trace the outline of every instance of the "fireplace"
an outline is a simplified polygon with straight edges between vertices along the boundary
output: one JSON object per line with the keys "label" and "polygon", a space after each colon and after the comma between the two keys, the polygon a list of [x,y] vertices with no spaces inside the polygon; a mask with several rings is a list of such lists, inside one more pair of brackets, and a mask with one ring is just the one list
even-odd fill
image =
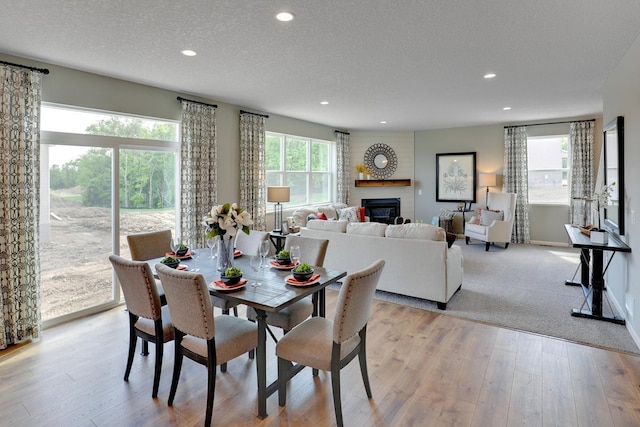
{"label": "fireplace", "polygon": [[361,206],[365,208],[365,216],[369,217],[370,221],[375,222],[379,222],[389,224],[393,224],[396,217],[400,216],[400,198],[379,198],[375,199],[361,199]]}

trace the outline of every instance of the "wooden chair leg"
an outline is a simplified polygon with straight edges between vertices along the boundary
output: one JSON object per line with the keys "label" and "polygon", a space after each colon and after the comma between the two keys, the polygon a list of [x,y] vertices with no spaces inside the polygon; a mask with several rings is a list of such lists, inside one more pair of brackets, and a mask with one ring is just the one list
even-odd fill
{"label": "wooden chair leg", "polygon": [[141,355],[146,356],[149,354],[148,349],[148,341],[143,339],[142,340],[142,350]]}
{"label": "wooden chair leg", "polygon": [[281,358],[278,358],[278,394],[278,398],[279,406],[284,407],[286,404],[286,387],[288,379],[288,364],[286,360]]}
{"label": "wooden chair leg", "polygon": [[367,396],[370,400],[372,398],[372,394],[368,377],[368,374],[366,358],[366,348],[363,340],[359,353],[359,362],[362,376]]}
{"label": "wooden chair leg", "polygon": [[335,416],[336,416],[336,423],[338,427],[342,427],[343,423],[341,406],[340,383],[340,369],[338,361],[332,361],[331,376],[333,396]]}
{"label": "wooden chair leg", "polygon": [[216,371],[215,343],[213,345],[213,340],[209,340],[208,345],[207,372],[208,376],[208,383],[207,400],[205,422],[205,427],[209,427],[211,424],[215,393]]}
{"label": "wooden chair leg", "polygon": [[154,380],[153,385],[152,398],[156,398],[158,393],[160,379],[161,375],[163,354],[163,344],[162,340],[157,340],[156,345],[156,356],[155,361]]}
{"label": "wooden chair leg", "polygon": [[172,407],[174,399],[176,393],[178,381],[179,380],[181,368],[183,357],[181,350],[181,345],[182,337],[175,337],[175,346],[174,367],[172,381],[168,401],[168,405]]}
{"label": "wooden chair leg", "polygon": [[134,356],[137,342],[137,338],[134,327],[135,321],[131,319],[131,313],[130,315],[130,331],[128,356],[126,368],[124,378],[125,381],[129,381],[128,380],[132,366]]}
{"label": "wooden chair leg", "polygon": [[490,246],[491,244],[490,242],[486,242],[485,245],[485,250],[488,251],[489,251]]}

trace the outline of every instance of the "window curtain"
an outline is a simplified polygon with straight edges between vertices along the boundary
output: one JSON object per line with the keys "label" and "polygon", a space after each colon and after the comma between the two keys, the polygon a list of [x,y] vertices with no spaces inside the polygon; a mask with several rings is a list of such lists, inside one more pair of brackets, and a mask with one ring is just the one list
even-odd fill
{"label": "window curtain", "polygon": [[516,209],[514,217],[514,224],[512,237],[512,241],[518,243],[530,243],[530,229],[528,195],[528,177],[527,144],[526,127],[521,126],[519,127],[511,127],[505,128],[504,135],[505,148],[504,161],[504,171],[503,192],[516,193]]}
{"label": "window curtain", "polygon": [[583,225],[591,224],[591,207],[590,200],[593,194],[593,155],[594,135],[595,121],[570,122],[570,140],[571,176],[569,185],[571,201],[569,223]]}
{"label": "window curtain", "polygon": [[265,136],[265,124],[267,116],[240,111],[240,198],[239,205],[250,213],[254,222],[253,229],[261,231],[266,231],[266,193]]}
{"label": "window curtain", "polygon": [[41,89],[42,72],[0,64],[0,308],[0,349],[27,339],[36,338],[40,335],[41,324],[40,309],[41,302],[40,287],[39,240],[40,192],[40,125]]}
{"label": "window curtain", "polygon": [[202,247],[206,247],[202,220],[214,205],[218,204],[217,199],[217,185],[216,162],[217,147],[216,124],[216,106],[181,99],[182,105],[181,130],[180,185],[180,197],[181,237],[183,241]]}
{"label": "window curtain", "polygon": [[349,133],[337,131],[335,131],[336,139],[337,161],[337,182],[336,203],[342,203],[349,204],[350,172],[350,158],[349,145],[350,137]]}

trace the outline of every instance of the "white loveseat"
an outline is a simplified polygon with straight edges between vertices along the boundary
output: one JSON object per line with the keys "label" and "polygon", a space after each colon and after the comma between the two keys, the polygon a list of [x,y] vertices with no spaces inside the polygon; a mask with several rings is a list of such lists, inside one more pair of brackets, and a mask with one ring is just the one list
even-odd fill
{"label": "white loveseat", "polygon": [[463,261],[460,248],[455,245],[448,249],[444,229],[429,224],[413,223],[398,225],[390,225],[374,222],[358,222],[309,220],[306,228],[301,229],[301,236],[329,239],[329,243],[324,263],[324,267],[352,272],[365,268],[378,259],[384,259],[386,264],[376,289],[390,292],[435,301],[440,309],[446,309],[447,302],[461,286],[463,278]]}

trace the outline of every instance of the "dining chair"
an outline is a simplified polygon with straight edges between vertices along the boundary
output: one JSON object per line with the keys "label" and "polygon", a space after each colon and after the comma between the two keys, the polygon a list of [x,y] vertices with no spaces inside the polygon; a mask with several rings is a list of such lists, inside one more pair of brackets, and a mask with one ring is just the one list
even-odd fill
{"label": "dining chair", "polygon": [[[277,312],[269,313],[266,319],[266,324],[282,329],[285,335],[292,329],[313,314],[314,303],[317,296],[315,293],[312,298],[305,298]],[[314,266],[323,267],[325,256],[329,241],[326,239],[322,239],[290,235],[286,237],[284,248],[289,250],[291,246],[300,246],[301,261]],[[247,307],[247,318],[253,321],[257,321],[257,312],[251,307]],[[273,339],[277,341],[273,333],[269,330]]]}
{"label": "dining chair", "polygon": [[205,426],[209,426],[211,422],[215,388],[217,366],[257,348],[258,340],[257,324],[244,319],[226,315],[214,316],[208,288],[203,276],[200,273],[176,270],[158,263],[156,270],[164,286],[174,327],[175,343],[174,369],[168,402],[169,406],[173,405],[184,356],[207,367],[208,388]]}
{"label": "dining chair", "polygon": [[249,234],[242,232],[238,232],[236,238],[235,245],[235,249],[240,251],[244,254],[249,256],[254,255],[258,255],[261,242],[269,239],[269,233],[264,231],[251,230]]}
{"label": "dining chair", "polygon": [[167,306],[161,306],[160,298],[152,271],[148,263],[141,261],[132,261],[117,255],[111,255],[109,259],[117,276],[124,295],[129,317],[129,346],[127,364],[123,380],[127,381],[131,370],[138,336],[144,342],[142,355],[148,355],[148,342],[154,343],[156,347],[156,354],[152,397],[157,397],[161,373],[164,344],[174,339],[174,332],[169,311]]}
{"label": "dining chair", "polygon": [[295,327],[276,344],[276,354],[278,358],[278,383],[279,405],[285,407],[287,382],[295,375],[292,362],[300,365],[331,372],[334,407],[337,425],[342,427],[343,421],[341,406],[340,370],[358,355],[361,373],[368,398],[372,397],[366,362],[366,331],[373,298],[379,278],[385,264],[385,260],[378,260],[365,269],[348,275],[340,289],[333,321],[322,317],[312,317]]}

